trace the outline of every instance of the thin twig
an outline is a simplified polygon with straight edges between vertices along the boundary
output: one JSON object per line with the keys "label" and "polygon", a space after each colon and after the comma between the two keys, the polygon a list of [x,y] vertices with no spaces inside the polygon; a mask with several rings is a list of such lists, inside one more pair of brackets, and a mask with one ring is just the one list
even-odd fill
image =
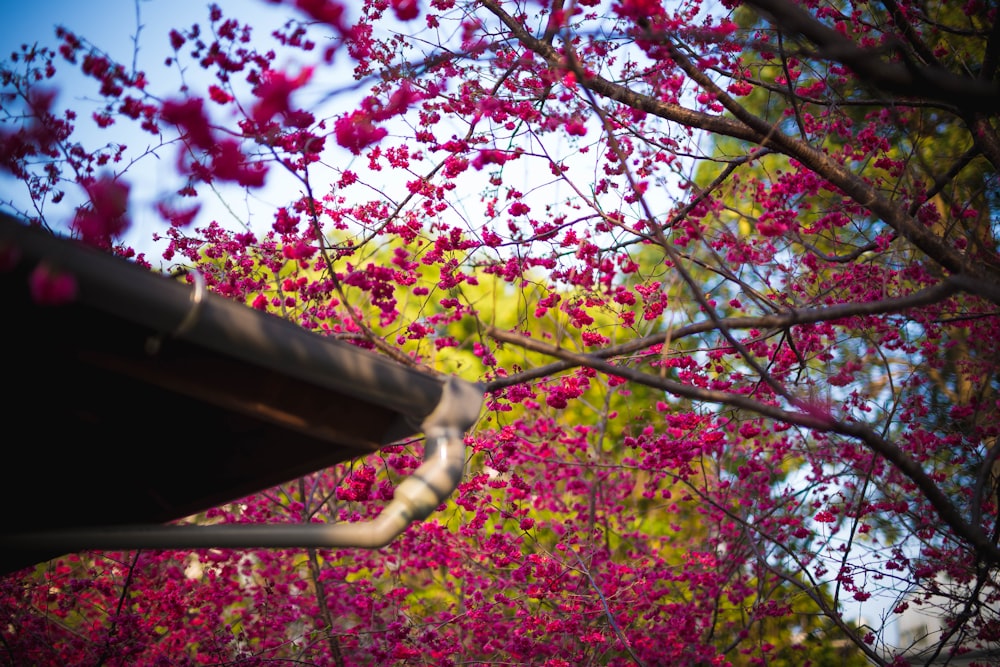
{"label": "thin twig", "polygon": [[634,662],[638,665],[644,667],[644,663],[640,659],[634,652],[629,642],[620,628],[613,614],[603,593],[589,570],[578,553],[574,549],[573,553],[580,565],[581,570],[586,577],[597,594],[600,600],[606,616],[613,631]]}

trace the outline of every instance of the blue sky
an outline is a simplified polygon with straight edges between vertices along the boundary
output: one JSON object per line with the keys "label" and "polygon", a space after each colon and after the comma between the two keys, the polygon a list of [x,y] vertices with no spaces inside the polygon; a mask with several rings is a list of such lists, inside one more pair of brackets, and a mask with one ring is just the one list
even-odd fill
{"label": "blue sky", "polygon": [[[86,38],[123,63],[131,63],[133,51],[132,37],[137,34],[137,25],[141,22],[139,60],[139,69],[152,69],[160,64],[169,52],[167,36],[170,29],[184,27],[207,20],[209,4],[208,0],[100,0],[88,3],[77,0],[28,0],[5,7],[3,20],[0,24],[0,46],[4,57],[21,43],[56,43],[55,26],[61,25]],[[267,23],[288,15],[291,10],[272,7],[262,0],[215,0],[225,15],[266,27]]]}
{"label": "blue sky", "polygon": [[[162,98],[179,96],[180,78],[176,68],[167,68],[163,63],[172,53],[168,37],[170,30],[186,28],[195,23],[207,26],[210,3],[206,0],[102,0],[90,3],[71,0],[29,0],[6,7],[0,27],[0,58],[5,60],[24,43],[57,48],[56,26],[62,25],[130,69],[133,65],[147,74],[150,92]],[[131,205],[132,229],[123,240],[154,259],[157,253],[150,239],[152,232],[164,227],[152,207],[154,201],[177,188],[173,148],[160,151],[159,159],[147,157],[129,169],[126,179],[132,184]],[[72,108],[78,112],[77,133],[85,132],[90,114],[99,107],[96,82],[86,79],[67,62],[56,60],[58,76],[54,84],[58,91],[57,108]],[[282,25],[294,12],[292,8],[274,6],[263,0],[216,0],[224,15],[253,26],[256,44],[266,43],[272,30]],[[155,142],[155,138],[126,123],[117,123],[108,130],[89,130],[87,145],[99,145],[111,141],[128,145],[131,153]],[[240,218],[256,216],[269,218],[274,213],[264,189],[258,202],[239,192],[227,203]],[[20,210],[30,209],[24,185],[0,177],[1,201],[13,201]],[[64,206],[58,209],[48,208],[46,215],[54,225],[63,224],[70,219],[81,194],[69,188]],[[208,197],[200,197],[204,205],[198,224],[214,218],[235,217],[218,201],[214,207]],[[204,92],[207,82],[196,65],[187,69],[184,76],[194,90]],[[303,63],[276,63],[295,72]]]}

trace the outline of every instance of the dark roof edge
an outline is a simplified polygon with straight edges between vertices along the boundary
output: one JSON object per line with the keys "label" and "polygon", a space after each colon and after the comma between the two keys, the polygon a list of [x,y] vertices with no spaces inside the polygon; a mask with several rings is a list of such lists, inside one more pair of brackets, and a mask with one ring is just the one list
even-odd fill
{"label": "dark roof edge", "polygon": [[407,367],[350,344],[320,336],[286,320],[158,274],[113,255],[28,225],[0,210],[0,252],[9,247],[19,261],[46,262],[52,267],[73,274],[77,285],[77,301],[160,332],[166,345],[171,338],[179,338],[256,365],[384,406],[413,419],[415,428],[435,409],[442,397],[444,379]]}

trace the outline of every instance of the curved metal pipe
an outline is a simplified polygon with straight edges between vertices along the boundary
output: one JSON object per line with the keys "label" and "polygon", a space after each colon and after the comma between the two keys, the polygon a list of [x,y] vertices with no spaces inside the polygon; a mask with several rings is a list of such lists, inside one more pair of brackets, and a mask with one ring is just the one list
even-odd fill
{"label": "curved metal pipe", "polygon": [[462,479],[465,461],[464,434],[478,417],[482,402],[480,386],[452,378],[445,383],[441,400],[436,408],[424,421],[421,427],[425,435],[424,461],[413,473],[398,484],[392,500],[375,519],[366,522],[327,524],[230,524],[205,526],[193,525],[142,525],[86,527],[0,536],[0,548],[7,549],[66,553],[85,550],[232,548],[325,548],[356,547],[374,549],[387,545],[415,521],[423,520],[448,498]]}

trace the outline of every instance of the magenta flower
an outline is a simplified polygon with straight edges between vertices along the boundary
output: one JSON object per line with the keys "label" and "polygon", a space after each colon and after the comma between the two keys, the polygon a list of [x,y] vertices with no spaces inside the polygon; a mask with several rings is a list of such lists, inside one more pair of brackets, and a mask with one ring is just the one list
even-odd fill
{"label": "magenta flower", "polygon": [[40,305],[61,305],[74,301],[77,294],[77,285],[75,277],[71,274],[59,270],[43,262],[35,267],[28,279],[29,291],[33,300]]}

